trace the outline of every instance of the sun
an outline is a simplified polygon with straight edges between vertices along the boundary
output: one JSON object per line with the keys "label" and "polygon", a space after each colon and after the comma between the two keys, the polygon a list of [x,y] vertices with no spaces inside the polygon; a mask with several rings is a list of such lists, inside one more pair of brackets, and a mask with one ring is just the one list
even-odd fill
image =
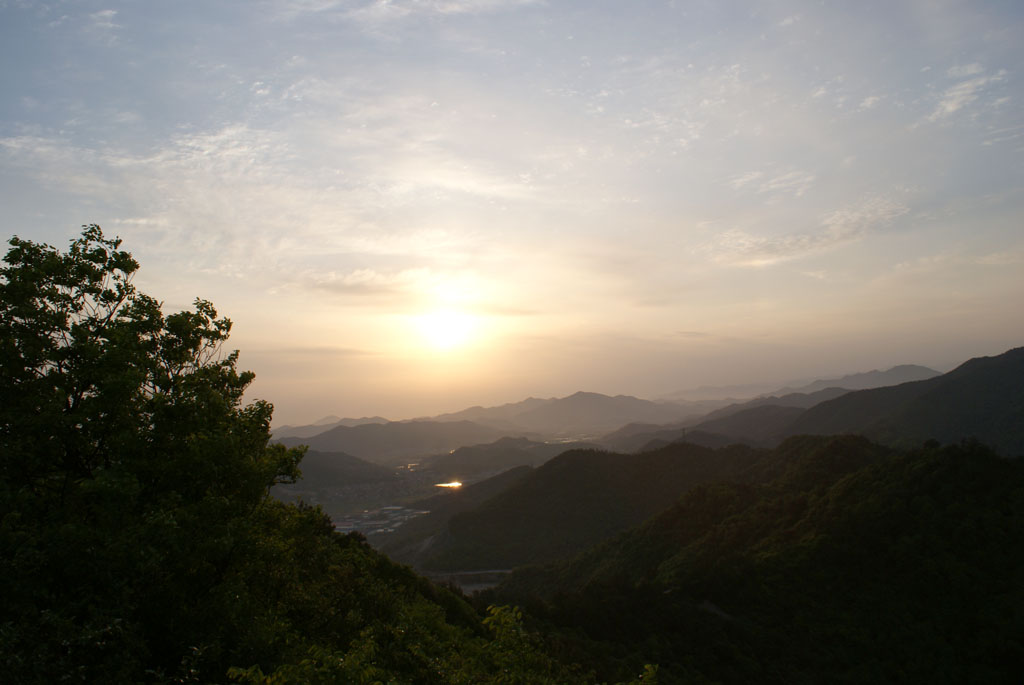
{"label": "sun", "polygon": [[437,350],[446,351],[464,347],[472,341],[477,328],[477,321],[471,314],[456,310],[437,310],[420,315],[417,319],[417,325],[420,335],[427,344]]}

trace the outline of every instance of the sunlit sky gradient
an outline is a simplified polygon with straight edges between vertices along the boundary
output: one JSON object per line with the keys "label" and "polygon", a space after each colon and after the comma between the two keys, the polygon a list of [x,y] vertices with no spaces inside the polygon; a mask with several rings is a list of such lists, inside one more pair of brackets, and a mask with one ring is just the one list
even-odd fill
{"label": "sunlit sky gradient", "polygon": [[330,414],[400,418],[584,390],[654,397],[692,386],[821,377],[911,362],[942,366],[1024,344],[1024,3],[927,0],[862,2],[532,2],[528,0],[284,0],[125,2],[0,0],[0,197],[9,234],[65,246],[83,222],[122,237],[143,266],[136,283],[175,310],[201,295],[234,320],[233,345],[258,377],[251,394],[275,402],[277,423],[303,423]]}

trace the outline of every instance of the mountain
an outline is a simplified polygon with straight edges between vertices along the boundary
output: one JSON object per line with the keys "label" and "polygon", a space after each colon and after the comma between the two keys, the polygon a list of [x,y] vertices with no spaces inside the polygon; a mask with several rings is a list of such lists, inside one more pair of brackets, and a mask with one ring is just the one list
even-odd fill
{"label": "mountain", "polygon": [[895,366],[885,371],[874,370],[867,372],[851,374],[835,379],[825,379],[816,381],[794,389],[787,388],[779,391],[775,394],[791,392],[804,393],[812,393],[830,388],[841,388],[849,390],[859,390],[896,385],[904,383],[925,380],[941,375],[938,371],[927,367],[907,364]]}
{"label": "mountain", "polygon": [[467,421],[444,422],[422,421],[371,423],[354,426],[338,426],[307,438],[289,437],[278,440],[288,446],[304,444],[315,450],[333,452],[344,452],[378,464],[396,465],[410,459],[417,460],[425,456],[455,449],[462,446],[490,442],[504,436],[504,431]]}
{"label": "mountain", "polygon": [[335,487],[339,485],[385,481],[394,479],[395,473],[393,469],[374,464],[342,452],[323,452],[315,450],[308,450],[301,463],[302,478],[296,483],[300,485],[314,484],[318,487]]}
{"label": "mountain", "polygon": [[580,392],[527,410],[515,416],[515,422],[526,429],[549,435],[572,436],[601,434],[633,422],[665,423],[683,418],[688,412],[680,406],[668,403],[658,403],[630,396],[620,395],[612,397],[600,393]]}
{"label": "mountain", "polygon": [[278,428],[273,429],[273,437],[278,440],[289,437],[308,438],[337,426],[345,426],[352,427],[372,423],[385,423],[389,421],[383,417],[341,418],[334,416],[328,416],[312,424],[297,426],[284,425]]}
{"label": "mountain", "polygon": [[447,453],[424,459],[420,467],[437,473],[439,479],[450,481],[464,481],[483,473],[495,473],[519,466],[536,466],[561,453],[574,448],[592,448],[596,446],[582,443],[547,443],[532,441],[525,438],[504,437],[492,443],[462,447]]}
{"label": "mountain", "polygon": [[455,515],[475,508],[525,479],[534,471],[530,466],[518,466],[485,480],[414,502],[408,506],[413,509],[430,512],[428,514],[412,518],[393,531],[384,535],[373,536],[372,541],[376,547],[398,562],[418,566],[424,557],[429,553],[437,535],[443,535],[450,519]]}
{"label": "mountain", "polygon": [[531,397],[521,401],[493,407],[474,406],[457,412],[443,414],[426,419],[434,421],[471,421],[485,425],[505,429],[524,430],[524,427],[515,420],[517,416],[528,411],[536,409],[558,401],[554,398],[542,399]]}
{"label": "mountain", "polygon": [[693,430],[726,436],[733,441],[760,446],[774,446],[785,436],[792,433],[788,430],[797,418],[806,412],[800,407],[766,404],[753,406],[731,414],[699,423]]}
{"label": "mountain", "polygon": [[721,406],[721,402],[707,403],[685,403],[655,402],[624,395],[612,396],[582,391],[566,397],[545,399],[529,398],[520,402],[488,408],[476,406],[459,412],[432,417],[431,421],[450,421],[467,420],[508,431],[566,438],[597,435],[611,431],[631,422],[665,423],[703,414],[712,409]]}
{"label": "mountain", "polygon": [[751,441],[738,440],[718,433],[713,433],[702,430],[684,430],[678,437],[669,439],[670,433],[665,437],[656,437],[638,448],[635,452],[646,452],[661,448],[667,445],[681,443],[687,443],[715,449],[739,443],[750,444]]}
{"label": "mountain", "polygon": [[810,392],[794,392],[777,395],[762,396],[745,402],[732,404],[710,412],[697,420],[689,422],[693,425],[698,425],[732,415],[748,409],[768,405],[784,407],[793,407],[805,409],[846,394],[851,391],[841,387],[830,387]]}
{"label": "mountain", "polygon": [[[939,375],[938,371],[918,365],[897,365],[885,371],[874,370],[867,372],[849,374],[840,378],[815,380],[809,383],[802,381],[792,383],[781,389],[775,389],[771,383],[756,383],[726,386],[705,386],[673,392],[663,398],[668,401],[709,400],[724,398],[742,398],[761,397],[771,395],[777,396],[793,393],[812,393],[829,388],[843,388],[849,390],[867,389],[926,379]],[[737,403],[737,399],[730,399],[726,403]]]}
{"label": "mountain", "polygon": [[[788,394],[777,398],[762,398],[713,412],[693,428],[752,444],[769,446],[790,435],[860,434],[885,444],[904,447],[916,445],[930,439],[951,442],[974,437],[1008,455],[1024,455],[1024,347],[997,356],[974,359],[945,374],[891,386],[846,392],[829,388],[811,393]],[[903,375],[926,375],[931,371],[922,367],[897,367],[887,372],[857,375],[861,382]],[[664,435],[652,433],[652,439],[665,439]],[[831,393],[838,396],[817,403]],[[810,406],[801,412],[800,406]]]}
{"label": "mountain", "polygon": [[858,433],[887,444],[912,445],[931,439],[948,442],[974,437],[1008,455],[1024,455],[1024,348],[1017,348],[1000,355],[971,359],[950,372],[930,379],[881,388],[852,392],[809,409],[795,420],[786,430],[787,434],[819,434]]}
{"label": "mountain", "polygon": [[436,571],[463,571],[506,568],[550,561],[576,553],[597,542],[638,523],[668,506],[682,493],[697,484],[725,477],[752,464],[760,452],[741,445],[715,450],[688,444],[674,444],[659,450],[635,455],[626,455],[590,450],[573,450],[556,456],[518,483],[474,509],[452,516],[443,535],[439,535],[422,548],[421,568]]}
{"label": "mountain", "polygon": [[599,438],[596,442],[602,447],[611,451],[626,453],[645,452],[660,448],[669,444],[685,442],[706,447],[716,448],[743,441],[707,431],[684,428],[689,422],[663,425],[637,423],[629,424],[616,431]]}
{"label": "mountain", "polygon": [[553,629],[552,641],[610,681],[637,663],[659,663],[659,682],[786,683],[841,682],[1017,682],[1024,657],[1024,628],[1019,613],[1024,597],[1024,460],[1001,459],[979,444],[927,447],[900,454],[858,437],[804,437],[789,439],[734,482],[694,487],[672,507],[643,524],[568,561],[547,567],[515,571],[504,584],[480,598],[481,603],[521,605]]}
{"label": "mountain", "polygon": [[703,386],[676,391],[663,396],[664,400],[674,402],[707,402],[724,400],[726,404],[738,401],[744,398],[748,398],[771,392],[776,386],[770,383],[751,383],[723,386]]}
{"label": "mountain", "polygon": [[774,446],[781,440],[790,424],[801,414],[801,410],[850,392],[841,388],[829,388],[811,393],[791,393],[780,396],[766,396],[716,409],[700,418],[669,425],[633,423],[600,438],[598,442],[608,449],[626,452],[645,451],[671,442],[683,441],[715,448],[738,441],[753,445]]}
{"label": "mountain", "polygon": [[295,484],[276,484],[271,489],[271,495],[284,502],[304,501],[308,504],[320,504],[326,513],[333,515],[343,513],[353,504],[364,507],[374,500],[365,493],[372,492],[388,493],[402,490],[402,484],[395,469],[371,463],[342,452],[324,452],[309,449],[301,463],[302,476]]}
{"label": "mountain", "polygon": [[681,423],[665,425],[635,422],[626,425],[612,432],[601,437],[597,441],[602,447],[611,451],[623,453],[630,453],[635,452],[655,440],[660,440],[667,444],[674,441],[682,436],[685,430]]}

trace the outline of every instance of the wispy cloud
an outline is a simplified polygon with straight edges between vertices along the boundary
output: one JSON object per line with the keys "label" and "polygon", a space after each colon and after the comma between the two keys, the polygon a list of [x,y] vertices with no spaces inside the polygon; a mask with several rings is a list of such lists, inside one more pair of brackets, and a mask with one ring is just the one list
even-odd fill
{"label": "wispy cloud", "polygon": [[872,109],[883,99],[879,96],[873,95],[867,97],[862,100],[858,108],[859,111],[864,111]]}
{"label": "wispy cloud", "polygon": [[728,181],[728,185],[737,190],[748,189],[758,194],[779,195],[785,195],[795,197],[801,197],[812,187],[816,179],[816,175],[803,171],[790,169],[782,171],[775,171],[768,173],[761,171],[752,171],[735,176]]}
{"label": "wispy cloud", "polygon": [[381,298],[405,297],[413,293],[422,293],[437,287],[441,278],[429,269],[423,268],[407,269],[389,273],[385,273],[371,268],[362,268],[343,273],[332,271],[309,275],[308,280],[314,288],[346,296]]}
{"label": "wispy cloud", "polygon": [[1007,70],[1000,70],[994,74],[980,75],[983,71],[980,65],[973,64],[966,67],[956,67],[949,70],[948,75],[955,78],[970,77],[959,81],[944,90],[934,110],[926,119],[930,122],[936,122],[949,117],[979,100],[991,85],[1004,81],[1007,75]]}
{"label": "wispy cloud", "polygon": [[83,26],[83,30],[88,34],[103,41],[109,45],[113,45],[116,41],[116,32],[124,27],[114,21],[118,13],[115,9],[105,9],[89,14],[87,18],[87,23]]}
{"label": "wispy cloud", "polygon": [[767,266],[804,257],[856,241],[885,226],[910,210],[905,205],[886,198],[876,197],[832,212],[822,217],[819,227],[810,231],[790,233],[777,236],[761,236],[737,229],[730,229],[719,235],[707,248],[716,262],[730,265],[752,267]]}
{"label": "wispy cloud", "polygon": [[340,12],[342,17],[362,23],[377,24],[400,20],[426,14],[449,15],[486,13],[528,5],[538,4],[539,0],[328,0],[286,0],[279,5],[279,12],[286,16],[335,12]]}

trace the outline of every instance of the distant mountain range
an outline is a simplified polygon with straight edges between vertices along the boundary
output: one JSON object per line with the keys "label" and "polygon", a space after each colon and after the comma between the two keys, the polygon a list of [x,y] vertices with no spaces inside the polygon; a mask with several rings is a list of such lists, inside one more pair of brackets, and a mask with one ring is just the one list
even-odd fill
{"label": "distant mountain range", "polygon": [[[662,428],[694,426],[701,421],[717,418],[760,404],[809,407],[839,393],[839,389],[852,390],[898,384],[937,376],[938,372],[921,366],[903,365],[886,370],[854,374],[831,380],[819,380],[796,389],[787,388],[743,402],[728,399],[728,392],[744,388],[748,391],[756,386],[736,386],[718,389],[722,394],[697,400],[652,401],[625,395],[612,396],[581,391],[562,398],[531,398],[494,407],[475,406],[456,412],[406,421],[390,421],[382,417],[344,418],[327,416],[312,424],[296,426],[285,425],[274,429],[274,438],[278,440],[289,438],[312,438],[332,429],[342,427],[352,428],[369,424],[392,424],[433,422],[454,423],[467,421],[499,430],[504,435],[556,438],[595,437],[615,431],[630,423],[648,423]],[[704,388],[709,393],[716,389]]]}
{"label": "distant mountain range", "polygon": [[809,409],[794,420],[786,430],[787,434],[820,434],[857,433],[887,444],[907,446],[929,439],[950,442],[973,437],[1009,456],[1024,455],[1024,348],[1017,348],[997,356],[971,359],[948,373],[930,379],[893,386],[853,392]]}
{"label": "distant mountain range", "polygon": [[354,426],[339,425],[311,437],[287,437],[279,440],[287,446],[306,445],[315,450],[347,453],[377,464],[396,465],[410,459],[418,460],[424,456],[454,450],[462,446],[490,442],[505,436],[505,431],[467,421],[438,422],[434,421],[410,421],[404,422],[370,423]]}
{"label": "distant mountain range", "polygon": [[533,433],[550,437],[593,437],[616,429],[629,422],[663,423],[701,414],[714,407],[692,403],[681,404],[651,401],[624,395],[612,396],[582,391],[566,397],[546,399],[529,398],[520,402],[491,408],[475,407],[451,414],[440,415],[431,419],[438,421],[470,420],[481,424],[522,433]]}
{"label": "distant mountain range", "polygon": [[297,426],[284,425],[273,430],[274,439],[281,439],[289,437],[305,438],[314,436],[332,428],[339,426],[352,427],[372,423],[385,423],[389,421],[382,417],[367,417],[355,419],[351,418],[342,418],[334,416],[328,416],[312,424]]}
{"label": "distant mountain range", "polygon": [[[483,479],[412,504],[428,513],[369,539],[397,560],[432,573],[520,569],[481,602],[521,604],[550,625],[564,629],[555,642],[613,682],[641,662],[662,664],[666,682],[759,682],[767,672],[773,682],[820,682],[819,674],[835,674],[845,682],[873,682],[877,673],[913,673],[907,681],[948,681],[993,680],[981,664],[1021,655],[1024,643],[1013,608],[1021,605],[1021,459],[1001,459],[969,438],[976,438],[1006,456],[1024,456],[1024,347],[995,356],[973,359],[945,374],[912,365],[814,383],[742,402],[705,407],[701,419],[689,413],[693,406],[587,393],[467,410],[419,421],[332,425],[309,437],[283,437],[283,443],[313,446],[307,476],[320,479],[391,478],[395,472],[380,466],[416,459],[431,477]],[[597,435],[597,444],[617,452],[574,448],[552,436]],[[853,386],[890,382],[887,386],[859,389]]]}
{"label": "distant mountain range", "polygon": [[[857,433],[887,444],[905,446],[933,438],[946,442],[973,436],[1006,454],[1024,454],[1024,350],[1016,349],[999,356],[972,360],[944,375],[924,367],[907,365],[808,384],[799,392],[782,393],[723,406],[704,402],[701,419],[691,413],[696,405],[653,402],[629,396],[579,392],[563,398],[541,399],[535,398],[491,408],[475,407],[425,420],[395,422],[373,417],[358,419],[325,418],[317,425],[281,428],[274,437],[287,445],[305,444],[315,451],[345,453],[379,465],[397,465],[409,460],[427,463],[445,477],[470,478],[522,465],[538,465],[571,446],[553,441],[561,436],[594,436],[591,442],[622,453],[647,450],[682,441],[715,447],[735,442],[770,447],[793,434]],[[923,379],[863,390],[821,386],[833,383],[861,386],[909,378]]]}
{"label": "distant mountain range", "polygon": [[831,388],[841,388],[849,390],[861,390],[893,385],[916,381],[925,380],[941,375],[938,371],[927,367],[916,365],[899,365],[884,371],[874,370],[872,371],[847,375],[840,378],[820,380],[792,389],[785,388],[773,394],[784,394],[789,392],[800,393],[812,393]]}
{"label": "distant mountain range", "polygon": [[[405,548],[417,547],[416,563],[428,570],[503,568],[549,561],[577,551],[660,510],[695,484],[719,478],[734,478],[763,454],[750,446],[773,446],[789,435],[858,433],[890,446],[917,446],[933,438],[945,443],[975,437],[1009,456],[1024,453],[1024,354],[1024,347],[995,357],[974,359],[946,374],[889,387],[855,391],[828,389],[760,399],[715,413],[715,417],[691,427],[630,424],[606,436],[603,443],[619,446],[645,444],[647,450],[631,455],[576,449],[556,456],[482,505],[453,514],[443,531],[432,530],[430,541],[406,541]],[[448,468],[467,468],[500,454],[492,465],[530,464],[529,458],[557,449],[523,440],[501,440],[492,444],[462,449],[438,458],[441,465],[450,458]],[[692,439],[718,446],[734,441],[748,444],[717,450],[689,443]]]}
{"label": "distant mountain range", "polygon": [[795,393],[811,393],[828,388],[843,388],[849,390],[866,389],[925,379],[939,375],[938,371],[920,365],[897,365],[885,371],[876,370],[845,375],[839,378],[823,379],[807,382],[792,383],[780,389],[774,389],[772,385],[763,383],[722,386],[706,386],[673,392],[662,399],[673,402],[686,401],[696,401],[726,398],[746,398]]}
{"label": "distant mountain range", "polygon": [[727,417],[756,407],[768,405],[806,409],[848,393],[852,389],[841,387],[830,387],[814,391],[796,391],[788,393],[760,397],[740,403],[736,403],[710,412],[696,421],[691,422],[691,425],[699,425]]}
{"label": "distant mountain range", "polygon": [[[686,432],[697,431],[752,445],[773,446],[788,436],[803,434],[859,434],[889,445],[907,447],[932,439],[948,442],[974,437],[1007,455],[1024,455],[1024,348],[1018,348],[997,356],[972,359],[946,374],[932,375],[925,379],[863,390],[820,389],[810,393],[792,393],[776,397],[763,397],[717,410],[686,428]],[[633,435],[630,444],[641,444],[645,438],[653,441],[665,439],[676,427],[670,427]],[[896,367],[897,376],[928,375],[932,371],[921,367]],[[852,383],[867,382],[890,376],[859,373]],[[675,440],[687,440],[686,435],[681,433]]]}

